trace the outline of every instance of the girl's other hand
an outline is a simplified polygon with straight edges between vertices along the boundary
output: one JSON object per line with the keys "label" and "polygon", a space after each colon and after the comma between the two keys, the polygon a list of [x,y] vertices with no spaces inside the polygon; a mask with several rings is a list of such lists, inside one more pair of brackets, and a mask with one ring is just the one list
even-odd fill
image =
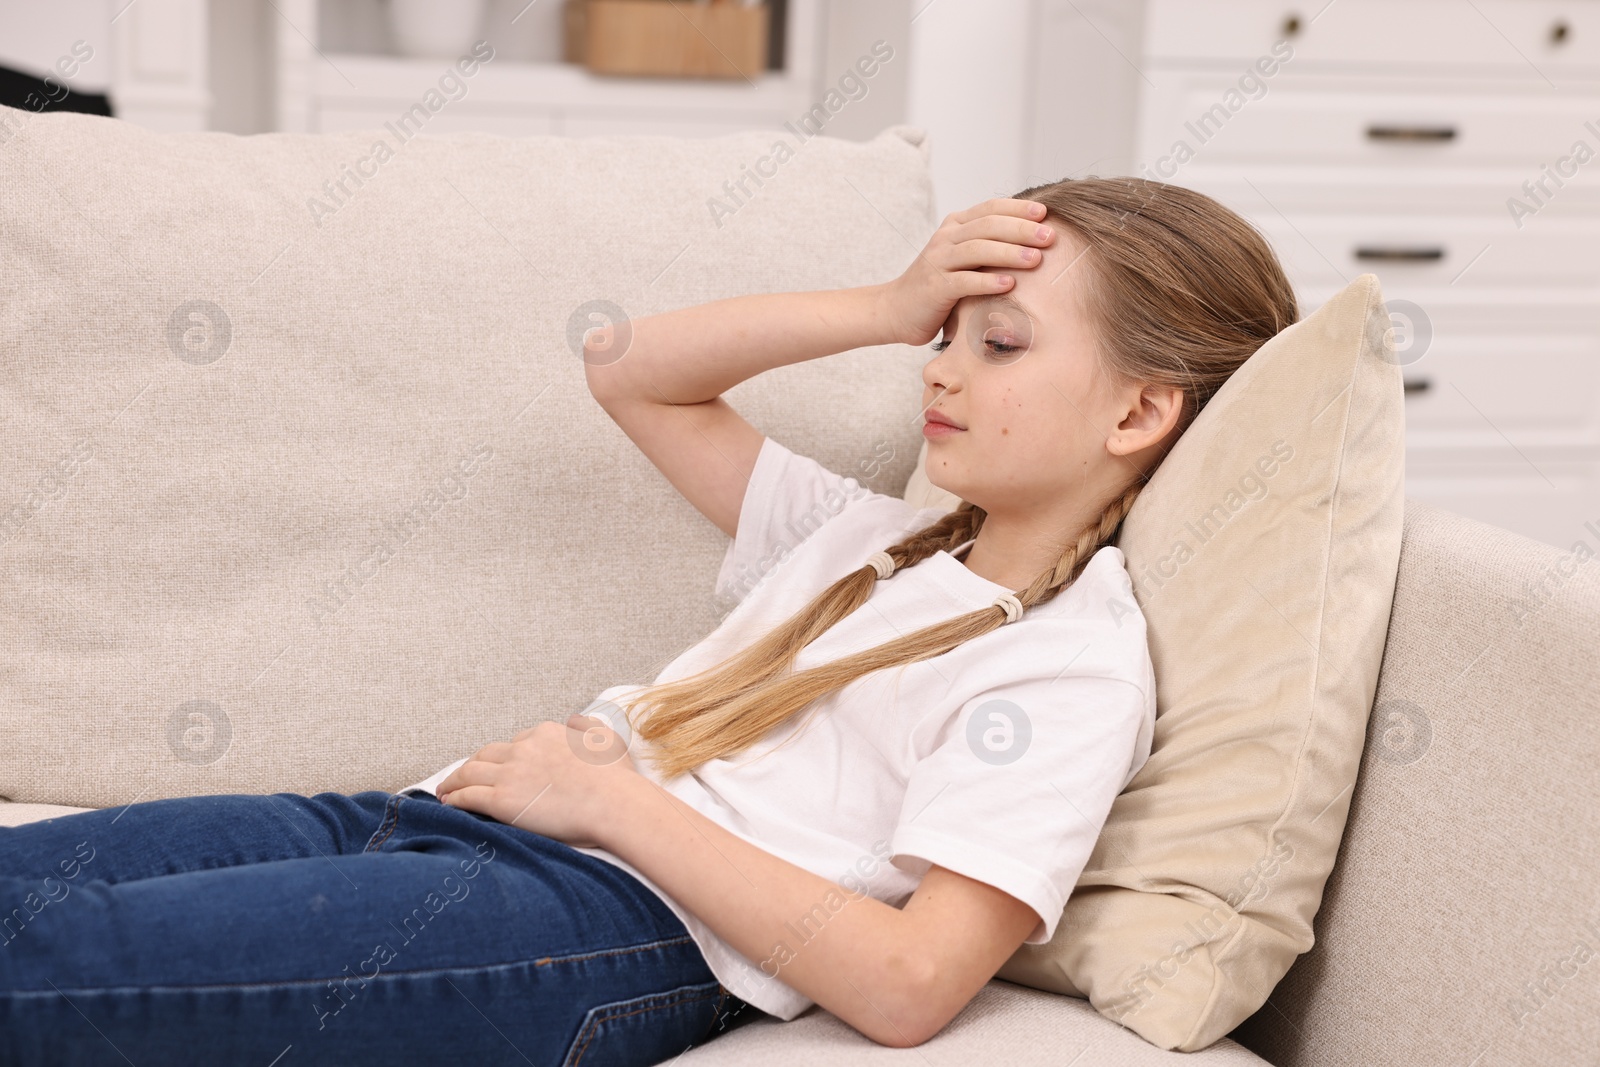
{"label": "girl's other hand", "polygon": [[548,721],[519,733],[512,741],[487,744],[439,784],[435,792],[442,803],[491,816],[495,820],[578,846],[595,846],[607,820],[626,817],[621,809],[631,790],[643,781],[628,755],[628,739],[618,735],[602,717],[573,714],[563,723]]}
{"label": "girl's other hand", "polygon": [[897,341],[916,345],[927,344],[937,336],[955,304],[964,296],[1002,294],[1015,284],[1010,274],[982,272],[980,266],[1031,270],[1043,260],[1040,248],[1050,245],[1055,229],[1042,223],[1047,209],[1037,202],[1012,198],[995,198],[947,216],[922,252],[901,276],[884,286],[883,308]]}

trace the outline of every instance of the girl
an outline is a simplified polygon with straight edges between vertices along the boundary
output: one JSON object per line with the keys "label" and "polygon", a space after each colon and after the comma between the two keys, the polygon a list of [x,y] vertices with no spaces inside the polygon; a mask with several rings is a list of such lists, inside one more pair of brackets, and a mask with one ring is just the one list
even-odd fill
{"label": "girl", "polygon": [[[815,1002],[879,1044],[913,1047],[940,1032],[1020,945],[1048,942],[1114,799],[1149,757],[1155,712],[1154,675],[1116,532],[1149,474],[1232,370],[1298,316],[1293,292],[1270,248],[1246,222],[1206,196],[1149,180],[1067,179],[950,215],[899,279],[858,289],[742,296],[635,321],[629,343],[607,329],[589,337],[585,370],[595,398],[689,501],[732,538],[718,589],[739,602],[715,631],[671,662],[651,686],[608,688],[583,712],[491,744],[401,793],[228,795],[150,801],[0,831],[0,1061],[57,1063],[366,1063],[468,1057],[476,1063],[646,1064],[673,1058],[757,1009],[788,1020]],[[962,500],[947,514],[874,493],[761,435],[720,394],[763,370],[870,344],[930,342],[941,337],[922,373],[928,479]]]}

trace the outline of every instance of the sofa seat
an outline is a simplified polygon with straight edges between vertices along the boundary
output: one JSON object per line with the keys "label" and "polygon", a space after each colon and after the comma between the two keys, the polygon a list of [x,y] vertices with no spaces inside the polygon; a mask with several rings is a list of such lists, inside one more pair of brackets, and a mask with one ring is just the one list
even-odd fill
{"label": "sofa seat", "polygon": [[875,1044],[829,1013],[815,1007],[786,1024],[768,1016],[746,1023],[681,1057],[683,1067],[759,1064],[763,1067],[810,1067],[816,1064],[844,1067],[897,1064],[950,1065],[1003,1063],[1013,1067],[1139,1067],[1183,1064],[1187,1067],[1260,1067],[1269,1063],[1227,1037],[1198,1052],[1164,1051],[1098,1013],[1086,1000],[1037,990],[993,979],[943,1031],[914,1049],[895,1049]]}
{"label": "sofa seat", "polygon": [[18,803],[6,801],[0,803],[0,826],[19,826],[32,822],[95,809],[89,808],[37,803]]}

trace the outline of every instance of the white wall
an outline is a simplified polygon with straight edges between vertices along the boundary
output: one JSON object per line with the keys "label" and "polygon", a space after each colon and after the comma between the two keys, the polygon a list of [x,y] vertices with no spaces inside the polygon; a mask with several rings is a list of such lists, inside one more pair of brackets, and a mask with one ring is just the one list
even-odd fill
{"label": "white wall", "polygon": [[208,129],[241,134],[268,132],[274,128],[272,44],[280,16],[266,0],[209,0],[209,74],[211,97]]}
{"label": "white wall", "polygon": [[1035,52],[1025,176],[1028,185],[1054,181],[1067,176],[1135,174],[1137,108],[1143,77],[1136,65],[1140,59],[1144,6],[1142,0],[1041,0],[1034,29]]}
{"label": "white wall", "polygon": [[991,197],[1008,195],[1020,188],[1026,169],[1026,138],[1030,126],[1028,85],[1032,75],[1032,32],[1036,0],[912,0],[917,6],[910,25],[911,46],[908,121],[929,131],[937,214],[941,216]]}
{"label": "white wall", "polygon": [[830,0],[827,10],[827,33],[820,77],[824,89],[833,85],[862,56],[872,55],[873,43],[882,40],[894,50],[893,59],[880,65],[871,79],[864,80],[869,92],[829,121],[826,134],[852,140],[868,140],[886,127],[906,122],[909,80],[912,63],[911,24],[912,5],[926,0]]}
{"label": "white wall", "polygon": [[1137,69],[1142,23],[1143,0],[913,0],[911,79],[908,106],[909,122],[929,129],[934,177],[941,216],[990,197],[1011,195],[1024,187],[1091,173],[1105,175],[1131,172],[1135,146],[1135,119],[1141,75]]}

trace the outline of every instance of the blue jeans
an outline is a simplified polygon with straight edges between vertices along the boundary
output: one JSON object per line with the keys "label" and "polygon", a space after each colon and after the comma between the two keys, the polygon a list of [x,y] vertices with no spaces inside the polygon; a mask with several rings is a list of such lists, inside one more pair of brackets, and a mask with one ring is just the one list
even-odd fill
{"label": "blue jeans", "polygon": [[721,986],[681,922],[654,893],[627,872],[545,836],[447,805],[428,794],[196,795],[92,811],[0,830],[0,1064],[250,1064],[266,1065],[439,1063],[570,1065],[651,1064],[667,1060],[758,1013]]}

